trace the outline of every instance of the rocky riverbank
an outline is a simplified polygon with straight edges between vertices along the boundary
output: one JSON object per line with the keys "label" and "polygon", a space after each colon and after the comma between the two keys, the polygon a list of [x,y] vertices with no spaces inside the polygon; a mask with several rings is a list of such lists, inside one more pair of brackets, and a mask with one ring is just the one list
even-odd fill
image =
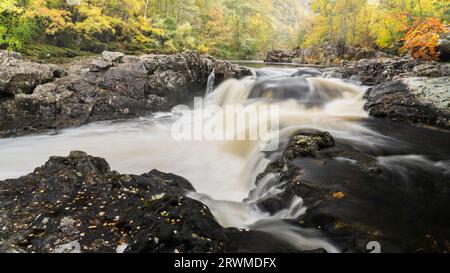
{"label": "rocky riverbank", "polygon": [[41,64],[23,59],[20,54],[0,51],[0,64],[2,68],[0,72],[0,136],[15,135],[78,126],[95,121],[142,116],[151,112],[167,110],[200,92],[202,96],[209,75],[214,69],[217,83],[232,77],[238,78],[250,74],[247,69],[192,52],[188,52],[172,55],[159,55],[127,56],[118,52],[105,52],[99,57],[77,60],[61,67],[50,64]]}
{"label": "rocky riverbank", "polygon": [[[450,71],[450,63],[428,62],[417,60],[407,57],[395,57],[377,51],[336,45],[329,43],[321,46],[313,46],[308,48],[291,51],[278,50],[270,51],[267,55],[265,62],[323,65],[329,68],[323,69],[332,77],[345,79],[370,87],[365,97],[367,101],[366,108],[372,116],[390,119],[446,129],[450,128],[450,87],[449,83]],[[445,61],[448,55],[448,37],[443,37],[440,43],[439,54]]]}
{"label": "rocky riverbank", "polygon": [[325,43],[319,46],[315,45],[307,48],[300,48],[293,50],[272,50],[267,53],[265,60],[268,63],[291,63],[317,65],[325,66],[338,65],[342,60],[353,61],[357,61],[363,59],[372,59],[376,58],[389,57],[389,55],[379,51],[355,47],[340,45],[333,43]]}
{"label": "rocky riverbank", "polygon": [[[36,132],[79,126],[90,122],[142,116],[157,111],[167,111],[197,94],[202,95],[209,76],[214,69],[217,83],[229,78],[238,78],[251,74],[248,69],[193,52],[188,52],[172,55],[160,55],[126,56],[118,52],[104,52],[101,56],[77,60],[60,66],[49,64],[41,64],[24,59],[17,53],[0,51],[0,63],[2,67],[0,74],[0,136],[11,136]],[[337,66],[324,69],[330,76],[345,79],[371,87],[366,94],[367,103],[366,108],[372,116],[446,128],[450,127],[450,88],[448,82],[450,74],[450,64],[419,61],[407,58],[389,57],[373,52],[365,53],[353,48],[343,50],[346,59],[361,59],[357,61],[343,61]],[[329,63],[334,63],[340,55],[336,47],[325,46],[319,50],[322,54],[308,54],[319,49],[302,49],[303,59],[295,59],[292,53],[281,51],[268,53],[268,61],[298,62],[310,63],[314,59],[323,60]]]}
{"label": "rocky riverbank", "polygon": [[367,100],[366,109],[372,116],[425,125],[429,125],[446,129],[450,128],[450,87],[449,83],[450,75],[450,63],[427,62],[419,61],[407,58],[397,58],[372,59],[370,60],[366,59],[355,62],[342,62],[340,67],[329,69],[333,76],[342,78],[365,85],[370,86],[365,96]]}
{"label": "rocky riverbank", "polygon": [[111,170],[107,162],[101,158],[90,156],[83,152],[73,151],[66,157],[51,157],[45,164],[26,176],[12,180],[0,181],[0,252],[79,253],[117,253],[148,253],[157,252],[170,253],[273,252],[296,252],[294,248],[277,240],[272,236],[263,232],[223,228],[216,221],[207,207],[199,202],[182,195],[188,191],[195,191],[192,185],[182,177],[154,170],[142,175],[125,175]]}

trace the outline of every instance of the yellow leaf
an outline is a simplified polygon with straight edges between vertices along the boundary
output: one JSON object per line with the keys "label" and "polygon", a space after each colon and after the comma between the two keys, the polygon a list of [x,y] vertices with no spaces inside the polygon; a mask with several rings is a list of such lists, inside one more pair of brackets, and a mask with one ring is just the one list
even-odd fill
{"label": "yellow leaf", "polygon": [[332,195],[333,198],[340,200],[344,198],[345,196],[346,195],[342,192],[334,192]]}

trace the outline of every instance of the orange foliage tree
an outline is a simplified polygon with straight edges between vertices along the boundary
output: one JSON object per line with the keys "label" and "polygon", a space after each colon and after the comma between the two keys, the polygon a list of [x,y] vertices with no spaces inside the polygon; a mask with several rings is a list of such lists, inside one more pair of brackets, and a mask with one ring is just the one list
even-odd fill
{"label": "orange foliage tree", "polygon": [[430,18],[421,18],[416,20],[411,28],[408,30],[403,39],[404,43],[403,47],[400,49],[403,51],[410,51],[412,57],[418,59],[431,60],[435,60],[438,58],[436,49],[438,45],[439,36],[446,31],[446,27],[439,18]]}

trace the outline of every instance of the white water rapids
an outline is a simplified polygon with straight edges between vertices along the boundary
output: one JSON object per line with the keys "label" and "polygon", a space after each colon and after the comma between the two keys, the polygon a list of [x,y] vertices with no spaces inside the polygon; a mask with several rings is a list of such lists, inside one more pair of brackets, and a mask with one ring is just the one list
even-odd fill
{"label": "white water rapids", "polygon": [[[279,185],[273,186],[270,182],[277,178],[277,173],[264,178],[247,201],[243,201],[255,187],[256,176],[263,172],[269,162],[261,152],[259,145],[246,141],[229,142],[221,141],[175,141],[171,136],[171,126],[179,117],[177,110],[168,113],[158,113],[154,115],[133,120],[94,123],[79,128],[63,130],[55,134],[44,134],[6,139],[0,139],[0,179],[13,178],[32,172],[35,167],[41,165],[52,155],[67,156],[71,150],[80,150],[92,155],[105,158],[110,164],[112,168],[122,173],[141,174],[154,169],[183,176],[193,184],[198,193],[192,193],[188,195],[206,204],[223,226],[254,229],[269,232],[303,250],[311,250],[322,248],[330,252],[340,251],[314,230],[305,230],[286,223],[283,219],[296,219],[307,211],[300,196],[293,199],[288,207],[273,215],[261,211],[255,206],[256,201],[281,194],[282,189]],[[223,106],[233,104],[245,105],[267,103],[277,104],[280,108],[280,139],[287,139],[297,130],[303,128],[311,128],[330,132],[337,139],[349,140],[358,145],[374,146],[386,144],[386,138],[356,122],[369,116],[363,109],[364,102],[363,98],[364,88],[335,79],[317,77],[316,72],[306,69],[257,69],[254,76],[239,80],[228,80],[207,95],[205,103]]]}

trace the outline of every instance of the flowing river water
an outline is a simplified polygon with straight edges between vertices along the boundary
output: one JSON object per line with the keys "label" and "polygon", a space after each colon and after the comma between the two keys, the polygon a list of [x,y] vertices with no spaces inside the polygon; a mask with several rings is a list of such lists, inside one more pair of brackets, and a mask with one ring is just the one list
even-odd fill
{"label": "flowing river water", "polygon": [[[73,150],[80,150],[106,159],[114,169],[122,173],[141,174],[154,169],[183,176],[191,182],[198,192],[186,194],[206,204],[223,226],[257,230],[269,232],[303,250],[325,249],[329,252],[339,252],[340,248],[316,230],[304,229],[283,220],[297,219],[307,211],[301,195],[293,198],[285,208],[274,214],[263,212],[256,206],[257,200],[278,195],[284,189],[272,183],[276,178],[276,174],[268,175],[255,186],[256,177],[266,168],[270,161],[262,151],[264,147],[260,141],[208,141],[193,140],[175,141],[172,130],[175,122],[179,121],[182,111],[176,107],[172,112],[156,113],[150,116],[129,120],[93,123],[82,127],[55,132],[14,138],[0,139],[0,180],[19,177],[33,171],[35,167],[42,165],[51,155],[66,156]],[[240,105],[245,107],[264,104],[277,105],[279,109],[279,129],[275,133],[284,142],[299,129],[310,128],[329,132],[338,141],[346,143],[377,158],[378,165],[394,176],[407,182],[428,175],[449,181],[450,175],[450,133],[372,120],[364,109],[364,98],[365,87],[331,78],[312,68],[261,68],[254,70],[254,75],[241,80],[228,80],[212,90],[212,82],[215,74],[211,74],[203,104],[224,107],[228,105]],[[351,161],[344,158],[335,166],[320,168],[304,160],[305,176],[315,180],[339,179],[349,175],[341,165]]]}

